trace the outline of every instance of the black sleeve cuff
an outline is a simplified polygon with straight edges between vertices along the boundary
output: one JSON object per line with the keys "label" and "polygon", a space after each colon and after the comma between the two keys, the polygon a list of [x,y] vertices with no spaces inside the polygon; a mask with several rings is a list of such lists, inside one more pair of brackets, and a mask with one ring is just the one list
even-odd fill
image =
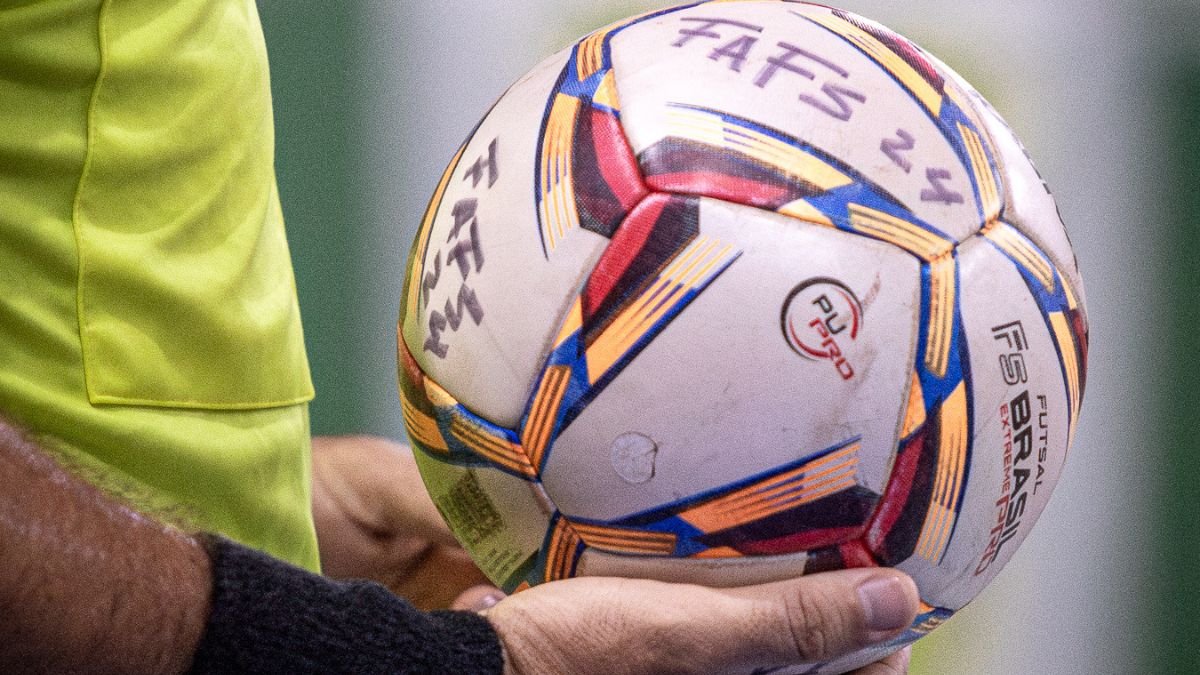
{"label": "black sleeve cuff", "polygon": [[498,637],[486,619],[474,613],[443,611],[422,613],[380,585],[367,582],[337,582],[297,569],[256,551],[213,536],[205,542],[213,562],[213,592],[211,612],[190,673],[503,673],[503,657]]}

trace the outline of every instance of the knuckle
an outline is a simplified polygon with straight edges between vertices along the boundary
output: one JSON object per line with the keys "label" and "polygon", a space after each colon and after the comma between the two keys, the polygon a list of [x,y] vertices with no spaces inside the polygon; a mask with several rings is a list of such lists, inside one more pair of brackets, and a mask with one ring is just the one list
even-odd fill
{"label": "knuckle", "polygon": [[[632,627],[626,619],[624,626],[634,628],[631,632],[637,638],[639,655],[625,657],[641,664],[645,672],[666,673],[694,672],[694,668],[689,665],[706,651],[705,646],[696,644],[696,635],[691,631],[681,630],[680,626],[686,626],[695,618],[683,607],[662,605],[649,612],[641,613]],[[618,648],[626,645],[612,645]]]}
{"label": "knuckle", "polygon": [[544,666],[545,655],[538,649],[539,645],[545,644],[553,637],[546,634],[537,613],[524,603],[519,602],[501,602],[488,610],[486,616],[496,631],[504,656],[506,675],[521,675],[539,672]]}
{"label": "knuckle", "polygon": [[807,663],[826,660],[833,656],[834,633],[837,629],[836,620],[827,603],[823,602],[822,594],[805,592],[789,594],[785,603],[788,624],[793,642],[799,661]]}

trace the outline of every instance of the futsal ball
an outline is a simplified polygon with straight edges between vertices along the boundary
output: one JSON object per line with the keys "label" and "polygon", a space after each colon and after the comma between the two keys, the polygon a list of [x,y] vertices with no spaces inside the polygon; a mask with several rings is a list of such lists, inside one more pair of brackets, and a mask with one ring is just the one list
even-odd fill
{"label": "futsal ball", "polygon": [[533,69],[502,96],[454,157],[433,196],[411,252],[398,333],[402,411],[428,490],[457,536],[488,576],[507,591],[580,575],[632,576],[715,585],[747,584],[848,567],[893,566],[913,576],[926,606],[911,629],[887,645],[820,668],[837,673],[913,641],[968,604],[1007,562],[1048,502],[1075,432],[1085,381],[1087,322],[1077,265],[1053,200],[1013,133],[978,93],[938,60],[877,23],[825,6],[785,1],[712,1],[646,13],[594,33]]}

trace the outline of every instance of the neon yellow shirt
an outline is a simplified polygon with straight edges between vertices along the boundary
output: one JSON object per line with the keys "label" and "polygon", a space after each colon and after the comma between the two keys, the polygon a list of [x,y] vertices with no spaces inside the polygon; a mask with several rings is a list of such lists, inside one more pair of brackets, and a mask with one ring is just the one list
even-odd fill
{"label": "neon yellow shirt", "polygon": [[254,0],[63,0],[16,3],[0,0],[0,412],[30,430],[78,471],[150,512],[188,526],[216,531],[311,569],[318,564],[311,516],[307,402],[313,396],[274,174],[272,117],[265,49]]}

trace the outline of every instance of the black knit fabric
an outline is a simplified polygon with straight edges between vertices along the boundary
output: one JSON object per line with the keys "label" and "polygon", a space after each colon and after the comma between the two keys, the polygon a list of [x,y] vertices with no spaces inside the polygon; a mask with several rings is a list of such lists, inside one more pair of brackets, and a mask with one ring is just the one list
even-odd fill
{"label": "black knit fabric", "polygon": [[503,658],[498,638],[486,619],[471,612],[421,612],[380,585],[367,582],[336,582],[295,568],[263,554],[217,537],[207,542],[213,560],[214,584],[211,614],[192,666],[191,673],[406,673],[503,673]]}

